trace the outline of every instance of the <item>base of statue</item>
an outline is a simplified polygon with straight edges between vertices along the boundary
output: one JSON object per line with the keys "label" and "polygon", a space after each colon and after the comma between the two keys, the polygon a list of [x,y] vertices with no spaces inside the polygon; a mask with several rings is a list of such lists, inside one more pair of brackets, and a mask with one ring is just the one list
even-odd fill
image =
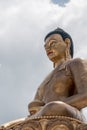
{"label": "base of statue", "polygon": [[25,120],[20,120],[20,119],[16,121],[11,122],[1,126],[0,129],[1,130],[87,130],[87,124],[80,121],[76,119],[64,116],[41,116],[43,117],[30,118],[30,117],[23,119]]}

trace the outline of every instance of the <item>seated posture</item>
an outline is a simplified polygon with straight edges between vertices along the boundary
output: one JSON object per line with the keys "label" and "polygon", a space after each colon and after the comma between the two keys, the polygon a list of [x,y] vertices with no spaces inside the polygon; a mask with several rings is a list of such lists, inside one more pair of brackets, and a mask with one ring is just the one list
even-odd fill
{"label": "seated posture", "polygon": [[83,60],[79,58],[73,59],[73,42],[70,35],[63,30],[59,28],[57,28],[57,29],[47,34],[44,41],[45,41],[45,45],[44,46],[46,53],[48,57],[53,63],[54,69],[46,78],[39,87],[36,94],[34,99],[28,106],[31,118],[33,116],[39,116],[54,115],[65,116],[75,118],[81,120],[79,121],[83,121],[83,117],[80,111],[80,109],[81,109],[87,106],[87,64],[86,60]]}

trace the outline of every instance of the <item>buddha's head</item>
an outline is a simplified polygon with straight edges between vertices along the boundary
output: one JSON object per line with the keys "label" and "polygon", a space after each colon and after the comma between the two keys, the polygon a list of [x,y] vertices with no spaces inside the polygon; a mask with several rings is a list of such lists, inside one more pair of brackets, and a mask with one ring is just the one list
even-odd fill
{"label": "buddha's head", "polygon": [[44,38],[45,43],[44,48],[45,46],[46,53],[49,59],[54,62],[57,60],[58,60],[62,58],[67,58],[68,57],[73,58],[73,42],[71,37],[68,33],[63,30],[59,28],[55,29],[57,30],[54,30],[46,35],[45,40]]}

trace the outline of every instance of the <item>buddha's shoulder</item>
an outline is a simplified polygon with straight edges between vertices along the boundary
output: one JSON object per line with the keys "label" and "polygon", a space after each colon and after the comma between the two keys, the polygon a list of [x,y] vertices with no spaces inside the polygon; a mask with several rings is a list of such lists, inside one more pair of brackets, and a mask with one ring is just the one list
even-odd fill
{"label": "buddha's shoulder", "polygon": [[81,66],[84,65],[82,66],[87,65],[87,59],[77,58],[75,58],[70,60],[65,64],[71,66],[72,67],[73,66],[78,67],[80,64]]}

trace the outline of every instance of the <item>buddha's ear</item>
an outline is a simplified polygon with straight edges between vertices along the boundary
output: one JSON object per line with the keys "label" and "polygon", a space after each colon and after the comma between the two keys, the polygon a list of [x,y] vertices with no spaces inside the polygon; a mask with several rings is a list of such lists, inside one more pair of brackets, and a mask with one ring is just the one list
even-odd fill
{"label": "buddha's ear", "polygon": [[70,45],[71,43],[69,38],[67,38],[66,37],[65,42],[67,46],[67,48],[70,48]]}

